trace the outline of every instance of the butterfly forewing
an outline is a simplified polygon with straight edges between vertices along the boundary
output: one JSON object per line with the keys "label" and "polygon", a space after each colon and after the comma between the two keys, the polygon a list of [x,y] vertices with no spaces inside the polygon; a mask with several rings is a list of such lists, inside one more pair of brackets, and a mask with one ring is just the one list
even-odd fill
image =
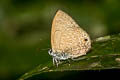
{"label": "butterfly forewing", "polygon": [[60,10],[58,10],[53,20],[51,34],[51,39],[52,51],[57,54],[58,53],[64,53],[62,52],[69,54],[73,57],[76,57],[86,54],[86,52],[90,49],[91,45],[91,42],[88,34],[81,28],[79,26],[69,15],[64,12]]}

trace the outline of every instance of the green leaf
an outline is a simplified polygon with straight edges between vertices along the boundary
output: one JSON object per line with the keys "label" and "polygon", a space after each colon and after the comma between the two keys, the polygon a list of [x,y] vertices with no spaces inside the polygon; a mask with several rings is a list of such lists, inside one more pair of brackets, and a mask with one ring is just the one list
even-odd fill
{"label": "green leaf", "polygon": [[[78,61],[71,61],[70,64],[66,61],[62,62],[58,67],[51,65],[53,64],[49,62],[48,64],[44,65],[40,65],[34,69],[29,72],[25,73],[24,75],[19,78],[19,80],[23,80],[34,76],[35,75],[41,75],[43,73],[54,72],[58,71],[56,72],[73,71],[90,70],[95,70],[112,69],[120,69],[120,34],[115,34],[117,35],[112,35],[98,38],[94,40],[93,41],[92,43],[92,47],[91,51],[87,53],[87,55],[80,57]],[[52,63],[52,58],[51,61]]]}

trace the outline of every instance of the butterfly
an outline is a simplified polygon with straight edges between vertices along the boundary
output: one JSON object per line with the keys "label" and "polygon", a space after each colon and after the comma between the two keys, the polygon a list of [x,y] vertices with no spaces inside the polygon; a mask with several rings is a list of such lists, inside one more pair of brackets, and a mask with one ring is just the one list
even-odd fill
{"label": "butterfly", "polygon": [[52,50],[51,48],[48,52],[50,56],[51,55],[53,59],[53,64],[56,64],[58,67],[58,65],[60,62],[60,61],[69,59],[73,59],[79,57],[83,55],[87,55],[85,54],[90,50],[91,46],[91,40],[87,32],[82,29],[69,15],[61,10],[59,10],[57,11],[52,23],[51,34],[51,42]]}

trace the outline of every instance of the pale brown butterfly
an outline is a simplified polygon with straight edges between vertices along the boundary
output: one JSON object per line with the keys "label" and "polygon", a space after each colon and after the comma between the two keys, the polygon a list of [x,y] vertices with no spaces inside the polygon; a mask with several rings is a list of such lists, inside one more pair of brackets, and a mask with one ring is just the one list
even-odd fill
{"label": "pale brown butterfly", "polygon": [[49,50],[49,54],[53,57],[53,64],[56,64],[58,67],[58,65],[60,62],[60,61],[69,59],[73,59],[83,55],[87,55],[85,54],[90,50],[91,46],[91,41],[89,35],[81,28],[79,26],[69,15],[61,10],[58,10],[53,20],[51,32],[51,41],[52,49]]}

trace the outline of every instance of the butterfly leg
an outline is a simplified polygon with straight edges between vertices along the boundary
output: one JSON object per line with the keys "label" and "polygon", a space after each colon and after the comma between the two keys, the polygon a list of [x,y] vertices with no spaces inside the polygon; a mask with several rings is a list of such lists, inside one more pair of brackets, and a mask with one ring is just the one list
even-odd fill
{"label": "butterfly leg", "polygon": [[70,58],[74,61],[79,61],[79,59]]}
{"label": "butterfly leg", "polygon": [[54,57],[53,58],[53,65],[56,65],[58,68],[58,66],[60,62],[60,60]]}
{"label": "butterfly leg", "polygon": [[76,59],[74,58],[70,58],[74,61],[77,61],[85,59],[87,57],[81,57],[77,58]]}
{"label": "butterfly leg", "polygon": [[55,58],[53,56],[53,65],[55,65]]}

